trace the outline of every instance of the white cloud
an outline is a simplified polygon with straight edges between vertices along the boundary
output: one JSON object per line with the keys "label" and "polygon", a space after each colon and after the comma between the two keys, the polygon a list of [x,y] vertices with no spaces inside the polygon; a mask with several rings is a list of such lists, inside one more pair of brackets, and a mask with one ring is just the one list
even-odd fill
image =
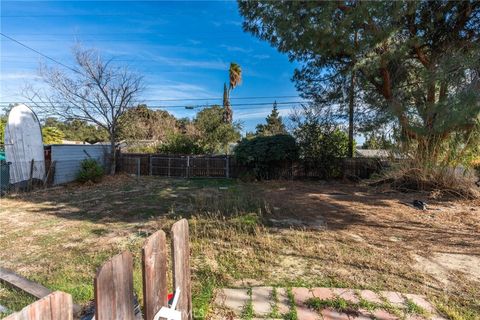
{"label": "white cloud", "polygon": [[223,44],[219,46],[223,48],[224,48],[228,51],[233,52],[237,52],[248,53],[252,52],[252,49],[248,49],[240,47],[235,46],[231,46]]}
{"label": "white cloud", "polygon": [[269,59],[270,57],[270,55],[266,54],[256,54],[258,55],[253,55],[253,58],[263,60],[265,59]]}
{"label": "white cloud", "polygon": [[[242,120],[261,119],[266,118],[270,113],[272,109],[271,107],[262,107],[256,110],[250,111],[243,111],[235,112],[235,106],[233,106],[234,118],[237,120]],[[280,106],[278,110],[280,115],[281,116],[285,118],[293,111],[290,107],[286,107],[282,108]]]}
{"label": "white cloud", "polygon": [[[164,100],[177,99],[188,99],[209,98],[216,95],[204,87],[197,85],[188,83],[164,80],[157,84],[149,86],[147,92],[143,95],[152,98]],[[192,100],[190,104],[188,100],[184,100],[182,101],[175,101],[156,103],[154,104],[171,105],[190,105],[193,103],[199,103],[199,101],[195,102]],[[213,99],[211,103],[214,103]],[[205,101],[201,101],[202,103]]]}
{"label": "white cloud", "polygon": [[2,72],[0,75],[0,81],[19,80],[31,80],[38,79],[39,77],[36,73],[28,72],[16,72],[6,73]]}
{"label": "white cloud", "polygon": [[149,60],[150,59],[169,66],[186,67],[203,69],[220,70],[225,70],[228,68],[228,64],[221,60],[196,60],[180,58],[175,58],[157,55],[152,54],[148,53],[147,55]]}

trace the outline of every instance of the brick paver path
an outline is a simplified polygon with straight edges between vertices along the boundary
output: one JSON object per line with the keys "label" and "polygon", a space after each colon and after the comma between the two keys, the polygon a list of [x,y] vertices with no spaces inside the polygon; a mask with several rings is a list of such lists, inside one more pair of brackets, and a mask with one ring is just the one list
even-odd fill
{"label": "brick paver path", "polygon": [[[292,319],[291,315],[296,313],[296,320],[353,320],[374,319],[383,320],[406,319],[425,319],[440,320],[444,319],[435,309],[425,296],[413,294],[405,294],[389,291],[374,292],[369,290],[358,290],[338,288],[292,288],[290,292],[294,296],[289,298],[286,288],[258,287],[247,289],[221,289],[217,291],[214,304],[213,319]],[[316,302],[319,308],[311,309],[312,302]],[[253,309],[253,315],[247,311]],[[306,301],[310,300],[310,304]]]}

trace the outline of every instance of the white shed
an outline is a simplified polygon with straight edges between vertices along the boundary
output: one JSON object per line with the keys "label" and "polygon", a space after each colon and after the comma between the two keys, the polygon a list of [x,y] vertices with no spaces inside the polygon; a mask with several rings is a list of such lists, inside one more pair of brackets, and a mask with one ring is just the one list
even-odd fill
{"label": "white shed", "polygon": [[55,171],[53,179],[53,184],[55,185],[62,184],[74,181],[80,168],[80,164],[82,160],[90,158],[95,159],[105,168],[109,158],[109,146],[101,145],[85,145],[65,144],[49,145],[50,153],[50,158],[51,162],[55,161]]}

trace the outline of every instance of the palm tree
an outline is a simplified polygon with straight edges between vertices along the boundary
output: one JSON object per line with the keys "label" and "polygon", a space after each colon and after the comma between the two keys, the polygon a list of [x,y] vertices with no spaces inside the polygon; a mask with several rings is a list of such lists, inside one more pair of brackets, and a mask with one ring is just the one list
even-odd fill
{"label": "palm tree", "polygon": [[230,83],[229,88],[229,92],[232,90],[240,84],[241,84],[242,78],[242,71],[240,65],[237,64],[233,62],[230,64],[229,73],[229,79]]}
{"label": "palm tree", "polygon": [[231,62],[229,70],[229,84],[228,91],[225,83],[224,86],[224,94],[223,98],[224,116],[224,121],[227,123],[232,123],[233,117],[233,112],[230,105],[229,97],[231,91],[241,83],[242,79],[242,71],[240,65],[236,64],[237,63]]}

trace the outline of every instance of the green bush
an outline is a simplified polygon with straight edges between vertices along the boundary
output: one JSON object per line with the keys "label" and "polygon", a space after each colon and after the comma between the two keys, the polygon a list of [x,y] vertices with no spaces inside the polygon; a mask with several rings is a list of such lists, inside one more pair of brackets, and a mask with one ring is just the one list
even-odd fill
{"label": "green bush", "polygon": [[94,159],[84,159],[80,164],[80,169],[78,173],[77,174],[77,181],[84,183],[90,181],[96,183],[101,181],[104,174],[104,171],[102,166]]}
{"label": "green bush", "polygon": [[172,154],[204,154],[205,152],[204,148],[192,137],[185,134],[177,133],[169,136],[168,140],[164,143],[159,146],[158,151],[159,153]]}
{"label": "green bush", "polygon": [[265,179],[278,178],[278,169],[282,168],[285,164],[298,158],[298,148],[294,138],[290,135],[282,134],[281,135],[267,136],[259,136],[252,139],[243,139],[236,147],[234,151],[237,161],[253,172],[258,179]]}

